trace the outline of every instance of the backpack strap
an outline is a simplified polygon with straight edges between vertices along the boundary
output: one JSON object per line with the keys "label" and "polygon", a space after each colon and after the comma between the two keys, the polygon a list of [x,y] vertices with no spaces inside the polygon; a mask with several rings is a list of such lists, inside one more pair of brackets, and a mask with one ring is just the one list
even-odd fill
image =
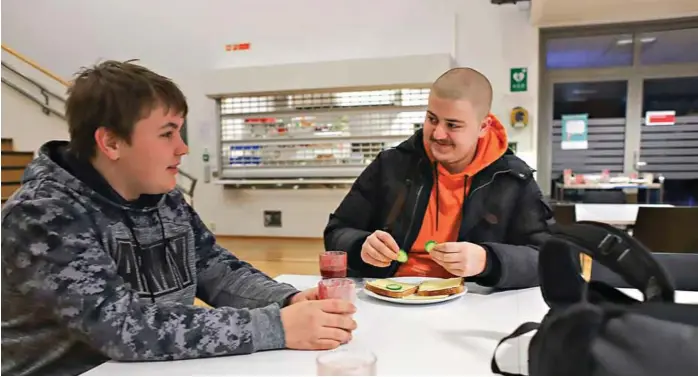
{"label": "backpack strap", "polygon": [[[586,292],[590,288],[580,274],[579,252],[588,255],[624,278],[629,284],[643,293],[645,301],[674,302],[674,287],[663,267],[654,259],[651,252],[643,245],[621,230],[603,223],[584,221],[568,225],[551,225],[552,237],[543,246],[539,253],[539,270],[542,294],[550,308],[569,305],[586,298]],[[609,289],[595,290],[602,286],[597,283],[591,286],[597,297],[601,298],[604,293],[611,293]],[[614,301],[614,297],[608,296],[609,301]]]}
{"label": "backpack strap", "polygon": [[522,324],[512,332],[512,333],[501,339],[495,348],[491,362],[491,371],[496,374],[507,376],[523,376],[523,374],[514,373],[506,372],[502,371],[498,365],[496,358],[497,351],[502,344],[507,341],[518,337],[526,334],[532,331],[539,329],[541,323],[531,322],[527,322]]}

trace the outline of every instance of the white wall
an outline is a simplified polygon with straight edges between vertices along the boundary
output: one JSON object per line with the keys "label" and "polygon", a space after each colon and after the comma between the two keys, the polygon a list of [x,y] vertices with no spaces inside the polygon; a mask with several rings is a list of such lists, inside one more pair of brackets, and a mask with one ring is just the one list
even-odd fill
{"label": "white wall", "polygon": [[[68,140],[69,136],[66,122],[60,117],[52,113],[46,114],[42,111],[42,107],[4,82],[2,86],[2,113],[1,120],[2,138],[12,138],[15,150],[36,152],[42,144],[51,139],[59,139]],[[16,71],[16,73],[6,67],[2,67],[2,77],[10,83],[27,94],[39,99],[43,99],[40,88],[21,76],[22,75],[41,84],[46,89],[61,97],[65,98],[65,89],[63,85],[47,78],[45,75],[4,51],[3,50],[2,61]],[[60,114],[64,114],[64,102],[50,96],[48,106]]]}
{"label": "white wall", "polygon": [[1,117],[2,133],[2,138],[13,138],[14,150],[36,152],[40,146],[48,140],[55,139],[69,140],[67,125],[64,120],[54,115],[45,115],[37,104],[3,84],[2,87],[2,113]]}
{"label": "white wall", "polygon": [[[456,59],[458,65],[474,67],[487,75],[493,83],[495,92],[494,113],[507,122],[510,108],[519,105],[529,109],[531,125],[523,130],[510,129],[510,139],[519,143],[519,150],[535,162],[538,85],[538,30],[528,24],[528,14],[511,5],[497,7],[486,0],[210,0],[203,2],[179,0],[121,0],[117,1],[63,0],[4,0],[3,5],[3,42],[67,78],[81,66],[106,58],[117,59],[140,58],[143,63],[178,82],[188,97],[191,109],[189,120],[191,153],[184,165],[186,170],[201,178],[203,169],[201,155],[205,147],[212,149],[215,144],[215,103],[205,97],[203,79],[212,69],[340,60],[448,53]],[[217,234],[320,237],[328,216],[346,193],[342,190],[252,190],[238,191],[199,181],[195,197],[195,206],[207,223],[215,223]],[[509,94],[509,70],[512,66],[529,68],[528,93]],[[261,226],[263,209],[283,210],[284,228],[267,230]],[[234,53],[224,51],[225,44],[251,42],[251,50]],[[52,39],[40,28],[50,27]]]}

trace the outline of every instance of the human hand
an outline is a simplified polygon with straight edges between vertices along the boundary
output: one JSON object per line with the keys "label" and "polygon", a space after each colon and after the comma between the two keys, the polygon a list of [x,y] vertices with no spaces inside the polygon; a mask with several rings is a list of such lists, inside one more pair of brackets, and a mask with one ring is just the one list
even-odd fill
{"label": "human hand", "polygon": [[352,331],[356,329],[357,325],[352,316],[356,309],[352,303],[346,301],[329,299],[316,301],[302,301],[295,305],[288,306],[281,310],[281,319],[285,334],[286,347],[290,349],[315,350],[325,350],[337,348],[342,344],[348,343],[352,338]]}
{"label": "human hand", "polygon": [[317,287],[315,287],[297,293],[293,295],[289,301],[289,306],[300,302],[312,300],[319,300],[319,291]]}
{"label": "human hand", "polygon": [[378,267],[386,267],[390,265],[392,261],[397,260],[399,250],[399,246],[390,234],[381,230],[377,230],[366,239],[362,246],[361,255],[362,260],[366,263]]}
{"label": "human hand", "polygon": [[465,277],[477,275],[483,272],[486,266],[487,252],[482,246],[467,242],[446,242],[434,246],[430,253],[433,260],[452,274],[459,277]]}

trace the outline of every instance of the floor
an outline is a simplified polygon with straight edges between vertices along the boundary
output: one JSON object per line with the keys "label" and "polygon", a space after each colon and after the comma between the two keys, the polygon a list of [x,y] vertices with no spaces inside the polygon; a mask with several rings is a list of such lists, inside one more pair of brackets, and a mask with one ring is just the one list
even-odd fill
{"label": "floor", "polygon": [[217,237],[218,243],[239,258],[251,264],[262,271],[273,277],[284,274],[319,275],[319,254],[325,250],[322,239],[267,238]]}

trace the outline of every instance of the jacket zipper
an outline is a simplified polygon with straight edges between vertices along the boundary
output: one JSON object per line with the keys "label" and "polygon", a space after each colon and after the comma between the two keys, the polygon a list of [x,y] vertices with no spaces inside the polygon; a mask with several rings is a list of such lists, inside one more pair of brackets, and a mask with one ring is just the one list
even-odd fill
{"label": "jacket zipper", "polygon": [[[491,177],[489,181],[477,187],[470,192],[469,192],[464,201],[462,210],[464,214],[463,216],[465,217],[465,213],[467,213],[469,205],[470,200],[474,193],[483,188],[486,187],[492,183],[497,175],[512,172],[511,168],[506,170],[496,171]],[[458,237],[460,237],[462,229],[464,224],[461,224]]]}
{"label": "jacket zipper", "polygon": [[491,184],[494,180],[496,176],[500,174],[507,173],[511,172],[511,169],[507,169],[509,170],[504,170],[495,172],[492,176],[490,180],[486,183],[478,187],[471,192],[469,193],[468,198],[470,198],[474,193],[480,189],[485,187]]}

